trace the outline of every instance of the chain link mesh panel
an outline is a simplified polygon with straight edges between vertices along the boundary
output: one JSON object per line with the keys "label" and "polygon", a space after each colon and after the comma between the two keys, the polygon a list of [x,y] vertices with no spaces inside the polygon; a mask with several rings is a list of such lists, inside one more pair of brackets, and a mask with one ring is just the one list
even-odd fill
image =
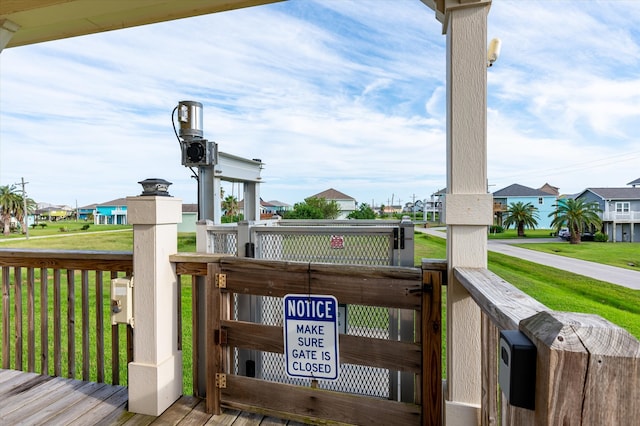
{"label": "chain link mesh panel", "polygon": [[[394,265],[394,245],[397,241],[397,223],[376,221],[280,221],[279,226],[254,227],[250,237],[255,246],[255,258],[264,259],[340,264],[379,265]],[[341,364],[341,370],[338,380],[318,380],[318,387],[330,390],[390,399],[393,373],[386,369],[350,364]],[[355,305],[348,305],[346,334],[382,339],[397,338],[397,333],[390,333],[392,321],[389,308]],[[270,352],[257,352],[255,356],[257,376],[265,380],[304,386],[308,386],[311,379],[293,378],[286,375],[284,355]],[[251,315],[254,321],[268,325],[283,326],[282,298],[255,296],[255,311]],[[215,253],[238,254],[238,232],[208,232],[210,249]],[[238,375],[240,352],[236,347],[234,351],[234,373]],[[239,315],[237,302],[234,307],[235,320]]]}
{"label": "chain link mesh panel", "polygon": [[384,235],[360,234],[334,235],[312,234],[293,234],[257,233],[256,250],[256,257],[263,259],[272,259],[292,261],[300,261],[320,263],[345,264],[380,265],[388,265],[392,263],[393,235],[389,234]]}
{"label": "chain link mesh panel", "polygon": [[[389,398],[390,380],[390,371],[386,369],[346,363],[340,365],[340,374],[337,380],[318,380],[318,387],[330,390],[376,397]],[[389,309],[385,308],[359,305],[347,305],[347,334],[373,338],[389,339]],[[262,379],[266,380],[303,386],[309,386],[310,379],[287,377],[285,370],[286,363],[283,354],[262,352],[261,356],[262,368]],[[282,299],[273,297],[262,297],[262,324],[283,326]]]}
{"label": "chain link mesh panel", "polygon": [[[256,230],[254,237],[257,258],[264,259],[340,264],[381,265],[393,265],[393,228],[348,227],[343,223],[343,229],[325,229],[321,226],[310,226],[300,232],[285,227],[266,230],[262,229]],[[322,388],[337,391],[384,398],[390,398],[390,370],[351,364],[342,364],[338,381],[318,380],[318,386]],[[347,334],[384,339],[389,338],[389,309],[355,305],[348,305],[347,310]],[[294,378],[286,376],[284,354],[264,352],[261,355],[261,377],[266,380],[305,386],[309,384],[310,379]],[[282,298],[262,297],[261,302],[262,324],[282,326]]]}
{"label": "chain link mesh panel", "polygon": [[213,253],[222,254],[228,254],[237,255],[238,251],[238,241],[237,232],[218,232],[216,233],[209,233],[208,236],[209,240],[209,244],[211,248]]}

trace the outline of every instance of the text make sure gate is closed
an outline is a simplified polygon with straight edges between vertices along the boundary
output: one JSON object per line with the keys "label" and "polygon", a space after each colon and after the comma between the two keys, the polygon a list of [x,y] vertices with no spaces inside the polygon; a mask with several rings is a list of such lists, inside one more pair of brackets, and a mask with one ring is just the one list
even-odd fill
{"label": "text make sure gate is closed", "polygon": [[339,374],[338,329],[338,306],[336,298],[330,295],[313,295],[291,294],[285,296],[283,300],[284,316],[284,344],[287,376],[296,377],[305,377],[309,378],[333,380],[337,379]]}

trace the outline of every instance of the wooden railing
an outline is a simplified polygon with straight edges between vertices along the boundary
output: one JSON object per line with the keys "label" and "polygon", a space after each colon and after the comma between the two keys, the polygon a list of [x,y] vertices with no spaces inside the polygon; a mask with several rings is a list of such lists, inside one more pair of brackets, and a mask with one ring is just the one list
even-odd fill
{"label": "wooden railing", "polygon": [[[98,382],[106,382],[106,376],[110,369],[112,384],[121,384],[123,372],[126,381],[126,363],[132,359],[132,329],[127,325],[126,337],[120,334],[118,325],[112,325],[110,332],[105,333],[105,321],[110,324],[109,293],[110,279],[120,276],[131,275],[133,268],[132,253],[119,252],[75,251],[70,250],[0,249],[0,265],[2,285],[2,353],[1,364],[3,369],[13,369]],[[110,342],[111,351],[105,351],[105,344]],[[126,344],[126,351],[120,349]]]}
{"label": "wooden railing", "polygon": [[[454,268],[455,277],[468,291],[482,311],[482,380],[483,386],[482,425],[497,425],[500,419],[503,425],[624,425],[634,424],[640,417],[640,342],[623,329],[595,315],[555,312],[525,294],[486,269]],[[521,330],[536,346],[535,410],[512,406],[498,389],[498,330]]]}
{"label": "wooden railing", "polygon": [[[361,424],[442,424],[441,338],[441,286],[446,265],[443,261],[423,263],[423,268],[338,265],[275,261],[196,254],[178,254],[170,257],[179,275],[207,276],[206,383],[207,409],[212,412],[219,412],[222,406],[274,415],[278,417],[309,421],[323,421]],[[377,398],[298,386],[236,375],[231,371],[233,348],[284,353],[282,327],[235,320],[229,307],[234,294],[281,297],[291,294],[333,294],[340,303],[414,310],[416,327],[415,341],[409,342],[339,334],[340,363],[364,365],[415,374],[415,391],[413,404]],[[214,278],[224,274],[227,287],[216,286]],[[224,374],[226,386],[216,383],[216,374]],[[194,371],[194,384],[199,375]],[[195,357],[192,365],[199,365]]]}

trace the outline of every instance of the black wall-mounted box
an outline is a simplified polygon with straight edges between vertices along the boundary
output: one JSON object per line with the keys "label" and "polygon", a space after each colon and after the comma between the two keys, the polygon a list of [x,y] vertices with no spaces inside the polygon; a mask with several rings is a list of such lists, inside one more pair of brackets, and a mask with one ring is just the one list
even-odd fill
{"label": "black wall-mounted box", "polygon": [[498,380],[502,391],[511,405],[532,410],[535,409],[536,358],[536,347],[522,332],[515,330],[504,330],[500,332],[499,349],[499,376]]}

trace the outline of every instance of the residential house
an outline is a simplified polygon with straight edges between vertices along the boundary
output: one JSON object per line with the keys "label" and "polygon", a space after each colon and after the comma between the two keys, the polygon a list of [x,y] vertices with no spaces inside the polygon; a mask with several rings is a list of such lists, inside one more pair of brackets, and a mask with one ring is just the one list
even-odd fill
{"label": "residential house", "polygon": [[556,196],[557,197],[560,195],[559,190],[559,188],[551,185],[549,183],[545,183],[542,187],[538,188],[540,190]]}
{"label": "residential house", "polygon": [[122,225],[127,224],[127,203],[126,198],[120,198],[101,204],[97,204],[94,216],[94,224],[99,225],[114,225],[112,224]]}
{"label": "residential house", "polygon": [[35,215],[39,220],[43,220],[56,221],[72,217],[73,213],[73,209],[69,206],[65,205],[54,205],[47,203],[37,203],[36,208]]}
{"label": "residential house", "polygon": [[335,219],[346,219],[348,215],[352,212],[356,210],[356,200],[352,197],[345,194],[332,188],[324,191],[317,194],[310,196],[313,198],[322,198],[328,201],[336,201],[339,207],[339,216]]}
{"label": "residential house", "polygon": [[545,191],[541,189],[536,189],[517,184],[512,184],[493,193],[494,209],[494,224],[498,225],[502,225],[507,210],[512,203],[522,202],[523,203],[529,203],[537,209],[537,228],[542,229],[552,229],[551,223],[554,217],[549,217],[556,209],[557,195]]}
{"label": "residential house", "polygon": [[424,208],[424,203],[423,201],[418,199],[419,200],[415,200],[415,202],[410,202],[412,201],[405,203],[405,204],[402,210],[405,213],[414,213],[422,212]]}
{"label": "residential house", "polygon": [[283,217],[286,211],[293,211],[293,206],[286,203],[275,200],[264,202],[261,201],[261,204],[264,209],[266,214],[277,215]]}
{"label": "residential house", "polygon": [[97,204],[93,204],[77,208],[78,219],[81,220],[88,221],[86,220],[91,220],[95,217],[96,209]]}
{"label": "residential house", "polygon": [[196,232],[196,223],[198,219],[198,204],[186,204],[182,203],[182,222],[177,224],[178,232]]}
{"label": "residential house", "polygon": [[609,241],[618,242],[640,242],[640,179],[628,183],[632,187],[607,188],[587,188],[576,197],[591,202],[597,202],[602,212],[600,215],[603,222],[603,232],[608,235]]}
{"label": "residential house", "polygon": [[398,205],[385,205],[380,208],[378,212],[380,215],[387,216],[393,216],[391,215],[402,213],[402,206]]}

